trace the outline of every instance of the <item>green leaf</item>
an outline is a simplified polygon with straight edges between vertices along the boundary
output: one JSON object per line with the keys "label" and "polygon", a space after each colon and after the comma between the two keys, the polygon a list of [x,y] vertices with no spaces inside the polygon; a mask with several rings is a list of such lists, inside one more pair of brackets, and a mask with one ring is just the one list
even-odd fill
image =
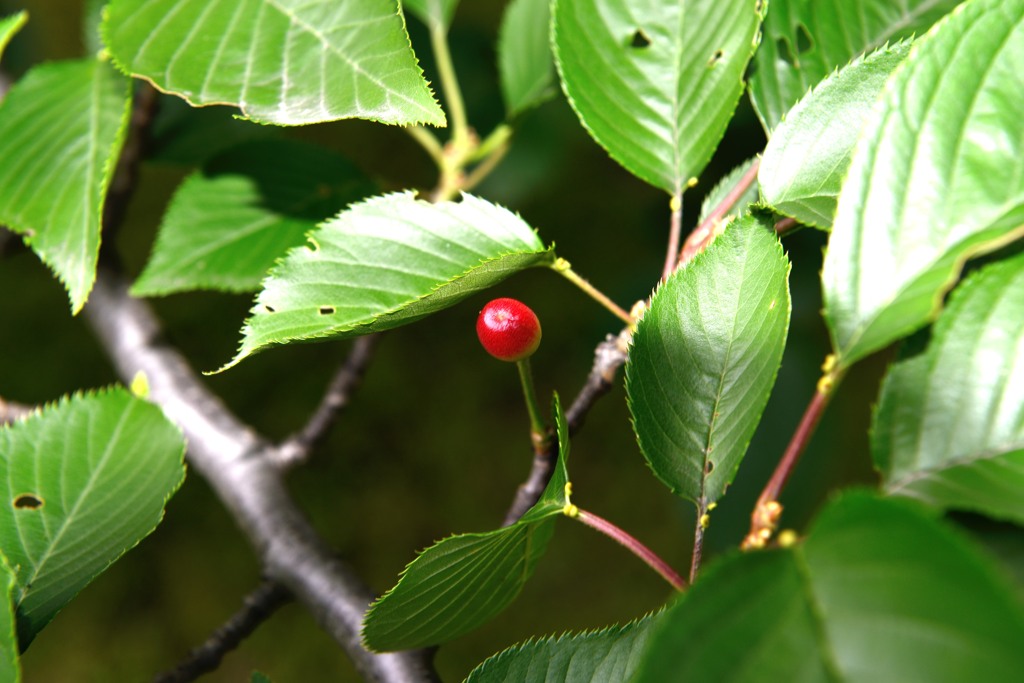
{"label": "green leaf", "polygon": [[251,676],[250,683],[271,683],[270,677],[263,673],[258,671],[253,671]]}
{"label": "green leaf", "polygon": [[1024,609],[1007,581],[987,556],[914,504],[857,493],[844,495],[822,513],[803,543],[790,549],[736,554],[708,567],[699,580],[658,620],[636,683],[676,681],[779,681],[869,683],[884,681],[927,681],[931,683],[961,683],[965,681],[1016,681],[1024,664]]}
{"label": "green leaf", "polygon": [[0,492],[6,503],[0,506],[0,546],[18,577],[14,595],[21,646],[25,648],[65,604],[103,570],[152,531],[161,520],[165,504],[184,478],[184,441],[179,431],[164,417],[160,409],[118,388],[92,394],[73,396],[0,430]]}
{"label": "green leaf", "polygon": [[341,157],[318,147],[287,140],[262,140],[241,145],[216,156],[188,178],[177,191],[164,217],[151,259],[131,290],[134,295],[150,296],[194,289],[216,289],[230,291],[256,291],[267,270],[290,248],[303,243],[305,234],[314,229],[317,223],[372,192],[373,186],[357,169]]}
{"label": "green leaf", "polygon": [[[700,214],[697,223],[702,223],[734,189],[756,160],[756,158],[751,158],[733,169],[714,185],[702,201]],[[759,190],[756,182],[751,182],[726,215],[742,215],[750,204],[759,201]]]}
{"label": "green leaf", "polygon": [[622,626],[616,626],[597,631],[567,634],[554,638],[532,640],[508,649],[488,659],[471,672],[465,683],[599,683],[630,680],[638,665],[652,627],[657,622],[654,616],[649,616]]}
{"label": "green leaf", "polygon": [[554,255],[523,220],[508,210],[465,193],[460,202],[430,203],[417,199],[411,191],[372,198],[353,207],[319,226],[309,237],[309,245],[294,249],[271,271],[245,325],[240,351],[224,370],[267,345],[303,340],[352,337],[402,325],[448,307],[526,268],[554,264]]}
{"label": "green leaf", "polygon": [[855,61],[827,78],[792,108],[772,136],[764,152],[758,176],[763,199],[778,212],[792,217],[801,223],[827,230],[831,229],[841,185],[846,175],[858,136],[871,109],[875,104],[887,79],[902,62],[910,49],[910,42],[902,42],[891,46],[887,45],[864,58]]}
{"label": "green leaf", "polygon": [[423,22],[429,26],[434,25],[446,29],[450,24],[459,0],[400,0],[403,8],[413,13]]}
{"label": "green leaf", "polygon": [[840,365],[845,367],[929,322],[940,311],[942,295],[954,282],[965,258],[1000,246],[1024,233],[1024,124],[1019,69],[1024,60],[1024,0],[971,0],[919,41],[886,86],[880,105],[872,111],[856,149],[840,198],[823,270],[825,312]]}
{"label": "green leaf", "polygon": [[507,7],[502,20],[498,40],[498,64],[502,90],[508,118],[512,118],[552,97],[555,93],[555,72],[549,37],[550,11],[550,0],[512,0]]}
{"label": "green leaf", "polygon": [[645,181],[676,195],[704,168],[721,139],[743,90],[743,72],[755,48],[764,0],[720,0],[712,3],[693,0],[658,0],[642,3],[625,0],[554,0],[554,54],[564,90],[585,128],[616,161]]}
{"label": "green leaf", "polygon": [[0,109],[0,222],[25,236],[25,241],[53,271],[68,290],[73,313],[77,313],[86,301],[94,281],[100,241],[101,218],[106,195],[124,136],[130,108],[128,82],[107,63],[91,59],[50,63],[37,66],[11,88]]}
{"label": "green leaf", "polygon": [[330,0],[246,0],[238,2],[211,2],[207,0],[171,0],[141,4],[136,0],[113,0],[108,6],[103,26],[104,41],[119,66],[126,73],[152,81],[160,90],[181,96],[196,106],[226,104],[239,107],[244,115],[254,121],[283,125],[299,125],[357,117],[399,125],[422,123],[444,126],[444,115],[428,87],[411,48],[397,0],[362,0],[353,3]]}
{"label": "green leaf", "polygon": [[0,683],[17,683],[21,681],[21,671],[15,617],[12,601],[12,591],[15,585],[15,576],[5,557],[0,552]]}
{"label": "green leaf", "polygon": [[230,109],[222,107],[207,107],[196,109],[180,98],[161,96],[157,113],[149,132],[150,138],[147,150],[147,161],[195,167],[237,145],[256,140],[277,139],[282,137],[283,130],[272,126],[255,126],[245,120],[233,116]]}
{"label": "green leaf", "polygon": [[916,34],[921,35],[933,24],[959,4],[962,0],[831,0],[827,2],[816,0],[771,0],[764,23],[764,37],[753,61],[753,73],[750,80],[750,98],[766,131],[771,132],[780,122],[791,106],[833,70],[846,64],[855,57]]}
{"label": "green leaf", "polygon": [[634,334],[626,369],[626,386],[629,405],[641,450],[654,473],[675,493],[696,503],[700,511],[722,496],[735,475],[767,401],[779,367],[786,340],[791,305],[788,288],[789,263],[771,228],[749,215],[730,224],[705,251],[673,275],[656,291]]}
{"label": "green leaf", "polygon": [[1024,253],[1008,261],[991,265],[967,279],[955,290],[949,304],[936,323],[926,352],[892,367],[884,383],[872,430],[872,453],[888,492],[917,497],[936,505],[972,510],[1024,524],[1024,365],[1019,360],[1024,357]]}
{"label": "green leaf", "polygon": [[4,51],[11,38],[28,22],[28,12],[22,11],[15,14],[0,19],[0,57],[2,57]]}
{"label": "green leaf", "polygon": [[371,605],[364,619],[363,642],[372,651],[404,650],[439,644],[471,631],[495,617],[513,601],[532,574],[552,535],[554,520],[568,503],[566,461],[568,457],[568,428],[556,394],[554,406],[559,443],[559,454],[553,475],[539,501],[514,524],[494,531],[451,536],[422,551],[404,570],[397,585]]}

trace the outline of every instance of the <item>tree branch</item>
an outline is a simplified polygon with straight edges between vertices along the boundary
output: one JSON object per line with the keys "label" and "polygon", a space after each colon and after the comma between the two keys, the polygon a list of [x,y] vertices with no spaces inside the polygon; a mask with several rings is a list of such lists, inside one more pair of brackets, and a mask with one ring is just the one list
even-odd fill
{"label": "tree branch", "polygon": [[369,589],[324,543],[289,496],[276,463],[275,447],[238,419],[208,390],[181,354],[161,341],[161,330],[153,312],[145,302],[130,297],[126,281],[101,268],[85,313],[121,377],[128,383],[140,370],[146,375],[150,389],[149,398],[183,429],[189,445],[187,457],[192,467],[205,477],[251,542],[263,562],[266,577],[286,587],[342,647],[366,680],[398,683],[438,680],[427,655],[421,651],[381,654],[370,653],[363,648],[360,637],[362,617],[373,595]]}
{"label": "tree branch", "polygon": [[212,633],[202,645],[191,650],[183,661],[172,670],[154,677],[154,683],[190,683],[206,673],[216,670],[225,655],[239,646],[243,640],[254,632],[257,627],[272,615],[282,606],[291,600],[291,595],[280,584],[266,580],[244,598],[243,606],[222,625]]}
{"label": "tree branch", "polygon": [[379,337],[375,333],[357,338],[346,360],[340,365],[323,396],[320,403],[307,423],[301,430],[283,442],[275,452],[280,467],[289,468],[306,461],[315,447],[322,442],[342,411],[349,403],[351,395],[361,383]]}
{"label": "tree branch", "polygon": [[[586,416],[596,401],[610,390],[614,383],[617,371],[626,361],[627,349],[631,333],[630,328],[626,328],[617,336],[609,335],[596,347],[594,363],[585,383],[566,413],[569,436],[576,434],[582,426]],[[524,483],[519,486],[503,521],[503,527],[514,523],[539,500],[551,477],[557,457],[558,442],[554,438],[546,450],[535,452],[530,474]]]}

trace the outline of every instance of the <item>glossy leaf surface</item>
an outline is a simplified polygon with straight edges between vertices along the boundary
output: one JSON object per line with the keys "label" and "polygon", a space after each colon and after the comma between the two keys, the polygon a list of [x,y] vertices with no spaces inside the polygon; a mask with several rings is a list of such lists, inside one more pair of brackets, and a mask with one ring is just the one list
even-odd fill
{"label": "glossy leaf surface", "polygon": [[271,271],[244,328],[241,348],[230,366],[267,345],[303,340],[351,337],[402,325],[447,307],[528,267],[552,264],[554,255],[523,220],[508,210],[468,194],[459,202],[427,203],[410,192],[380,196],[356,205],[325,223],[310,235],[308,245],[291,250]]}
{"label": "glossy leaf surface", "polygon": [[164,417],[160,409],[119,389],[69,398],[0,430],[0,493],[5,501],[0,507],[0,545],[18,579],[14,592],[20,642],[24,649],[62,607],[103,570],[152,531],[162,518],[165,504],[184,479],[184,442],[179,430]]}
{"label": "glossy leaf surface", "polygon": [[566,494],[567,475],[566,466],[569,444],[565,418],[556,395],[555,414],[559,444],[559,453],[554,472],[539,501],[514,524],[494,531],[451,536],[424,550],[403,572],[398,584],[373,604],[364,619],[363,638],[365,645],[375,651],[400,650],[434,645],[453,639],[486,623],[509,605],[532,574],[552,535],[555,516],[560,516],[568,500]]}
{"label": "glossy leaf surface", "polygon": [[886,81],[910,50],[910,43],[904,42],[884,47],[854,62],[827,78],[792,108],[772,136],[764,152],[758,177],[763,199],[777,211],[794,218],[801,223],[827,230],[831,229],[839,193],[847,172],[855,145],[866,118],[879,96]]}
{"label": "glossy leaf surface", "polygon": [[628,681],[637,667],[656,617],[646,617],[630,624],[593,631],[565,634],[558,637],[533,640],[512,647],[488,659],[471,672],[465,683],[520,683],[527,681],[534,683],[602,683],[608,681]]}
{"label": "glossy leaf surface", "polygon": [[362,0],[353,3],[330,0],[174,0],[140,3],[136,0],[111,0],[103,24],[104,41],[118,65],[128,74],[149,80],[162,90],[181,96],[196,106],[223,104],[239,107],[246,117],[259,122],[283,125],[297,125],[351,118],[362,118],[393,124],[425,123],[444,126],[444,116],[426,83],[411,48],[397,0]]}
{"label": "glossy leaf surface", "polygon": [[972,510],[1024,524],[1024,255],[986,267],[959,286],[934,327],[927,351],[892,367],[885,382],[873,424],[872,451],[888,492],[917,497],[935,505]]}
{"label": "glossy leaf surface", "polygon": [[555,71],[549,39],[550,0],[512,0],[505,11],[500,29],[498,43],[498,62],[502,91],[507,113],[511,118],[555,95]]}
{"label": "glossy leaf surface", "polygon": [[715,241],[656,291],[633,336],[625,375],[628,401],[640,447],[652,470],[673,492],[696,503],[701,509],[720,498],[736,473],[772,389],[785,345],[791,306],[788,287],[789,262],[771,228],[748,215],[731,223]]}
{"label": "glossy leaf surface", "polygon": [[373,189],[369,181],[345,159],[320,148],[285,140],[265,140],[240,145],[213,158],[184,181],[175,194],[164,217],[150,260],[131,290],[134,295],[151,296],[196,289],[214,289],[230,291],[256,291],[269,268],[290,248],[302,244],[307,233],[350,203],[369,195]]}
{"label": "glossy leaf surface", "polygon": [[1024,665],[1024,608],[990,558],[916,505],[860,493],[844,495],[824,510],[803,543],[789,549],[735,554],[709,567],[699,580],[660,618],[651,638],[637,683],[688,681],[780,681],[866,683],[915,680],[936,683],[960,683],[967,680],[1014,681]]}
{"label": "glossy leaf surface", "polygon": [[10,89],[0,109],[0,223],[23,235],[27,244],[50,267],[67,289],[73,313],[77,313],[85,303],[94,282],[100,241],[101,220],[106,195],[124,135],[130,103],[127,80],[106,63],[91,59],[48,63],[35,67]]}
{"label": "glossy leaf surface", "polygon": [[889,0],[771,0],[764,24],[764,37],[753,62],[750,90],[751,99],[765,129],[769,131],[775,128],[792,105],[835,69],[843,67],[856,56],[912,36],[924,34],[930,26],[956,7],[962,0],[904,0],[900,2]]}
{"label": "glossy leaf surface", "polygon": [[719,143],[743,90],[743,72],[754,50],[761,17],[762,0],[720,0],[712,3],[693,0],[658,0],[640,3],[629,0],[554,0],[554,50],[563,88],[586,130],[617,162],[646,182],[672,193],[681,192],[704,168]]}
{"label": "glossy leaf surface", "polygon": [[1024,233],[1024,119],[1020,115],[1024,100],[1018,65],[1024,62],[1024,0],[971,0],[928,35],[920,39],[887,86],[879,106],[870,115],[842,191],[823,271],[826,317],[840,364],[845,366],[926,324],[938,314],[943,294],[955,281],[963,261],[971,255],[992,249]]}

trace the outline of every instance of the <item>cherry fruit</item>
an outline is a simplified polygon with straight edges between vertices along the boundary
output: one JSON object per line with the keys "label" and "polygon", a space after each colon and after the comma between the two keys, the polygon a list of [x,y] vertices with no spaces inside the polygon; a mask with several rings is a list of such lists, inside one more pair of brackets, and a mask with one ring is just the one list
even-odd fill
{"label": "cherry fruit", "polygon": [[541,328],[538,318],[530,308],[518,300],[510,298],[498,298],[485,305],[477,320],[476,328],[479,339],[485,350],[494,357],[504,361],[515,362],[526,359],[535,352],[541,342]]}

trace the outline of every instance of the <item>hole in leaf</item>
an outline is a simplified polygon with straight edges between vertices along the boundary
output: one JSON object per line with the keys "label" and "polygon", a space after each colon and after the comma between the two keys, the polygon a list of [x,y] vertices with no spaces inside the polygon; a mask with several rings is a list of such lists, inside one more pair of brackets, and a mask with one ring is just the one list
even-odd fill
{"label": "hole in leaf", "polygon": [[27,493],[18,495],[13,501],[13,506],[17,509],[37,509],[43,506],[44,502],[43,499],[33,494]]}
{"label": "hole in leaf", "polygon": [[638,28],[632,36],[630,43],[631,47],[640,49],[650,47],[651,42],[643,30]]}
{"label": "hole in leaf", "polygon": [[764,8],[764,4],[763,0],[758,0],[755,4],[755,12],[759,14],[761,14],[762,13]]}
{"label": "hole in leaf", "polygon": [[812,49],[814,44],[813,39],[804,25],[798,23],[796,34],[796,47],[798,55],[806,53]]}
{"label": "hole in leaf", "polygon": [[799,64],[791,50],[788,41],[784,38],[780,38],[776,40],[776,48],[780,58],[789,64],[795,67],[799,67]]}
{"label": "hole in leaf", "polygon": [[335,307],[331,306],[321,306],[318,311],[320,315],[333,315],[336,311]]}
{"label": "hole in leaf", "polygon": [[714,465],[713,461],[708,460],[705,465],[705,466],[704,470],[706,475],[710,475],[714,469]]}
{"label": "hole in leaf", "polygon": [[316,240],[310,236],[308,238],[307,236],[308,242],[306,245],[306,249],[310,252],[315,254],[320,250],[320,246]]}
{"label": "hole in leaf", "polygon": [[268,304],[264,304],[264,308],[266,312],[271,313],[275,313],[276,309],[272,306]]}
{"label": "hole in leaf", "polygon": [[724,51],[721,49],[717,49],[710,59],[708,63],[708,68],[713,68],[722,60],[724,56]]}

